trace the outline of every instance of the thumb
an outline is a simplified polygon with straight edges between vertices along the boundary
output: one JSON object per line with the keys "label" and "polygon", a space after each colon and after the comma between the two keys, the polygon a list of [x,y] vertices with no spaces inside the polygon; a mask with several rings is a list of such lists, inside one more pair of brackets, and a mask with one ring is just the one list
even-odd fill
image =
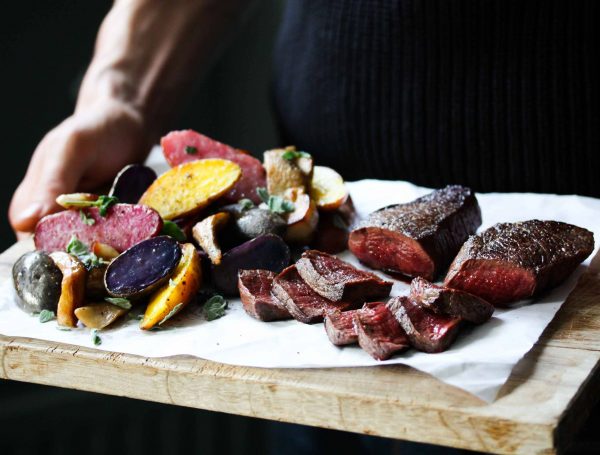
{"label": "thumb", "polygon": [[9,209],[9,221],[18,238],[23,236],[19,234],[33,232],[38,221],[45,215],[58,211],[60,208],[56,202],[56,197],[61,194],[74,192],[77,187],[83,173],[82,161],[66,157],[78,156],[66,151],[70,144],[58,144],[54,141],[45,139],[39,146],[33,156],[26,174],[13,196]]}

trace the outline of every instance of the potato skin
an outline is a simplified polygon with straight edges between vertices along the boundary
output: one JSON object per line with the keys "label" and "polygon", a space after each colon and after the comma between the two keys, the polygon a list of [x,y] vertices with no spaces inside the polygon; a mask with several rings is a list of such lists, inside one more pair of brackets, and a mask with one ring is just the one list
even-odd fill
{"label": "potato skin", "polygon": [[179,263],[170,281],[152,295],[141,323],[140,328],[144,330],[148,330],[159,324],[177,307],[179,311],[189,303],[196,295],[202,284],[202,273],[200,265],[200,259],[195,247],[192,243],[187,243],[181,246],[183,254]]}
{"label": "potato skin", "polygon": [[75,314],[75,309],[83,305],[84,299],[86,279],[86,270],[82,263],[77,259],[69,254],[64,252],[57,251],[50,254],[50,256],[63,275],[61,286],[61,293],[57,308],[57,321],[60,326],[76,327],[77,321]]}
{"label": "potato skin", "polygon": [[56,312],[61,293],[62,272],[54,263],[48,254],[41,251],[33,251],[24,254],[15,263],[12,270],[14,287],[18,296],[17,304],[24,311],[30,313],[38,313],[44,310],[48,310]]}

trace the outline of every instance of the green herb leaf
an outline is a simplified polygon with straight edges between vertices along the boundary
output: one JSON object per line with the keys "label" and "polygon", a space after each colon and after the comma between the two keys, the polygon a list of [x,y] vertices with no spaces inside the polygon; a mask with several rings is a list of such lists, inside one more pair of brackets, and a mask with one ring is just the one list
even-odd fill
{"label": "green herb leaf", "polygon": [[266,188],[262,187],[259,187],[255,189],[257,194],[264,203],[268,203],[269,198],[269,194]]}
{"label": "green herb leaf", "polygon": [[80,210],[79,213],[80,213],[80,217],[83,223],[89,226],[94,225],[95,223],[95,219],[89,216],[82,210]]}
{"label": "green herb leaf", "polygon": [[261,199],[268,207],[270,211],[277,214],[281,214],[291,212],[295,210],[295,205],[290,201],[278,196],[269,195],[268,191],[264,187],[260,187],[256,189],[257,193]]}
{"label": "green herb leaf", "polygon": [[77,257],[84,265],[88,270],[94,267],[99,267],[100,265],[108,263],[108,262],[100,258],[90,251],[89,249],[83,242],[79,241],[74,234],[66,247],[66,252],[72,255]]}
{"label": "green herb leaf", "polygon": [[91,336],[93,344],[97,346],[103,343],[99,335],[98,334],[98,330],[96,329],[92,329],[91,332]]}
{"label": "green herb leaf", "polygon": [[286,160],[291,161],[300,158],[312,158],[312,156],[308,153],[303,151],[287,150],[282,154],[282,158]]}
{"label": "green herb leaf", "polygon": [[182,307],[183,303],[179,303],[158,323],[159,327],[161,325],[175,315],[179,310]]}
{"label": "green herb leaf", "polygon": [[193,146],[186,146],[185,149],[185,153],[188,154],[192,155],[197,154],[197,148]]}
{"label": "green herb leaf", "polygon": [[119,201],[117,197],[111,196],[101,195],[96,202],[98,207],[99,207],[99,212],[100,216],[105,217],[107,213],[108,208],[113,205],[118,203]]}
{"label": "green herb leaf", "polygon": [[228,305],[227,301],[220,295],[214,295],[206,301],[203,308],[203,312],[207,320],[210,321],[220,318],[225,315],[225,311]]}
{"label": "green herb leaf", "polygon": [[186,236],[182,230],[181,230],[177,224],[169,220],[163,220],[163,226],[161,232],[162,235],[166,235],[171,237],[180,242],[184,242],[186,240]]}
{"label": "green herb leaf", "polygon": [[127,310],[131,309],[132,306],[130,301],[128,299],[119,297],[107,297],[106,296],[105,301],[121,308]]}
{"label": "green herb leaf", "polygon": [[64,331],[71,331],[71,328],[57,325],[56,328],[57,330]]}
{"label": "green herb leaf", "polygon": [[255,207],[255,205],[252,200],[246,198],[238,200],[238,204],[241,206],[241,210],[244,211],[251,209]]}
{"label": "green herb leaf", "polygon": [[45,309],[41,311],[39,315],[39,319],[40,323],[45,323],[55,319],[55,314],[53,311]]}

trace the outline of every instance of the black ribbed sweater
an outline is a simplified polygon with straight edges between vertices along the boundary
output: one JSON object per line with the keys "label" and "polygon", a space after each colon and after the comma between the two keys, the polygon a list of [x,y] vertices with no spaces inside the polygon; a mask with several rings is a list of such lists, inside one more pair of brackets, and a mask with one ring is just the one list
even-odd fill
{"label": "black ribbed sweater", "polygon": [[274,99],[283,139],[315,155],[318,162],[339,169],[348,180],[369,177],[406,180],[436,188],[448,183],[462,183],[480,191],[525,191],[571,193],[600,196],[600,71],[600,3],[592,1],[502,1],[343,0],[289,0],[275,50]]}

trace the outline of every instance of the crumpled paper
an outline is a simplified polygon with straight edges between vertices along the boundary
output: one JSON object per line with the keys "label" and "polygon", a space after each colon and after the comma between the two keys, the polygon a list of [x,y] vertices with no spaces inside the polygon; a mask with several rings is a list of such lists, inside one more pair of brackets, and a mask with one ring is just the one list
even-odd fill
{"label": "crumpled paper", "polygon": [[[578,278],[590,262],[589,257],[566,282],[535,302],[525,302],[510,309],[496,310],[492,319],[483,325],[465,329],[447,352],[429,355],[413,350],[397,355],[386,361],[376,361],[357,346],[337,348],[329,342],[322,324],[306,325],[292,320],[266,323],[255,320],[245,313],[238,298],[231,300],[225,317],[211,322],[206,321],[199,306],[190,306],[169,321],[162,330],[146,332],[138,328],[139,320],[128,316],[120,323],[99,333],[102,343],[94,347],[89,329],[78,328],[67,331],[58,330],[55,320],[42,325],[35,316],[27,315],[16,307],[11,280],[5,280],[0,286],[0,334],[36,338],[149,357],[158,357],[187,354],[222,363],[265,368],[310,368],[355,367],[395,364],[405,364],[430,374],[442,381],[465,390],[487,401],[492,401],[515,365],[532,347],[576,284]],[[600,200],[585,197],[514,193],[510,194],[477,194],[483,216],[482,230],[498,222],[518,221],[536,218],[562,221],[588,228],[600,239]],[[364,217],[374,210],[390,204],[410,201],[430,191],[402,181],[364,180],[347,184],[359,215]],[[409,287],[406,283],[395,280],[392,295],[406,293]],[[339,255],[344,259],[363,269],[349,252]],[[386,279],[392,279],[380,273]]]}

